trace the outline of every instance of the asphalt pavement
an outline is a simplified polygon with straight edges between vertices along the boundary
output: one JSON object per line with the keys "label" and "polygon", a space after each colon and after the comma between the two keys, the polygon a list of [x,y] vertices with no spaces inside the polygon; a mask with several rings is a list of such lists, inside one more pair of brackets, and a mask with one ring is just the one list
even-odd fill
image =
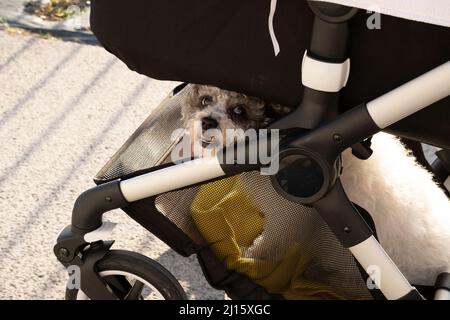
{"label": "asphalt pavement", "polygon": [[[51,39],[44,39],[31,35],[19,35],[0,31],[0,250],[0,299],[63,299],[67,277],[66,272],[53,255],[52,250],[57,233],[70,222],[71,210],[75,199],[83,191],[93,186],[92,178],[103,165],[177,83],[156,81],[131,71],[120,61],[100,47]],[[192,299],[224,299],[224,293],[211,288],[204,278],[195,257],[185,258],[180,256],[120,211],[115,211],[107,214],[108,219],[119,223],[112,235],[116,241],[114,248],[136,251],[155,259],[175,275]]]}

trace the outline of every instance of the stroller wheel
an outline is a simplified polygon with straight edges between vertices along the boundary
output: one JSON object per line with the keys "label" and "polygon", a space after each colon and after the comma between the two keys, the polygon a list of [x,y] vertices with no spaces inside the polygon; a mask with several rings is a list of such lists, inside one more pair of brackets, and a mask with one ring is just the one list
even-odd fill
{"label": "stroller wheel", "polygon": [[[104,258],[97,263],[97,270],[99,274],[105,281],[108,285],[109,289],[121,300],[182,300],[187,299],[186,293],[179,283],[171,273],[161,265],[155,261],[143,255],[134,252],[119,250],[112,250],[107,253]],[[76,289],[67,289],[65,296],[66,300],[86,300],[90,298],[80,290]]]}

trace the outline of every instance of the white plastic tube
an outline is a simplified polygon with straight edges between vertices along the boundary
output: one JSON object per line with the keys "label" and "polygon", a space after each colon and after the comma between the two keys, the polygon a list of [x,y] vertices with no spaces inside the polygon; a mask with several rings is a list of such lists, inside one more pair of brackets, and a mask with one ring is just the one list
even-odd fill
{"label": "white plastic tube", "polygon": [[379,288],[385,297],[389,300],[396,300],[408,294],[413,288],[381,246],[373,235],[366,240],[359,244],[349,248],[350,251],[365,270],[377,270],[376,274],[371,276],[372,280],[378,284]]}
{"label": "white plastic tube", "polygon": [[450,60],[448,62],[403,85],[376,99],[367,104],[368,111],[377,126],[382,129],[450,95]]}
{"label": "white plastic tube", "polygon": [[120,188],[125,199],[129,202],[137,201],[148,197],[173,190],[209,180],[226,175],[222,169],[218,158],[200,158],[191,161],[168,167],[132,178],[125,180],[120,183]]}

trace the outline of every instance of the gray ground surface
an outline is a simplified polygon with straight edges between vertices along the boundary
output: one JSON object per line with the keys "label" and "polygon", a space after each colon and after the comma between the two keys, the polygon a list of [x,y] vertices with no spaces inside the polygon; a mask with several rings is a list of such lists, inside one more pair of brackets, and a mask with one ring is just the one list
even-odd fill
{"label": "gray ground surface", "polygon": [[96,39],[89,30],[89,9],[86,10],[63,21],[50,21],[44,20],[37,16],[24,12],[24,4],[29,1],[24,0],[0,0],[0,22],[6,22],[9,26],[47,33],[68,40],[85,43],[94,44],[98,43]]}
{"label": "gray ground surface", "polygon": [[[63,299],[67,276],[52,254],[56,234],[69,223],[72,205],[79,193],[93,185],[92,178],[103,165],[175,84],[152,80],[128,70],[125,65],[99,47],[11,34],[0,31],[0,267],[0,299]],[[118,210],[108,215],[108,219],[119,223],[114,232],[114,237],[117,241],[114,247],[137,251],[157,260],[176,275],[192,299],[224,299],[224,294],[209,287],[202,275],[195,258],[182,258]]]}

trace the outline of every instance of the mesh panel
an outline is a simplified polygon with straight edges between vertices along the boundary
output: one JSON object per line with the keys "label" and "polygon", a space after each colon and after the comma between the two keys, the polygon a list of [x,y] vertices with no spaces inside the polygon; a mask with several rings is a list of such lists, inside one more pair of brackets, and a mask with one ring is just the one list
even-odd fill
{"label": "mesh panel", "polygon": [[157,209],[168,218],[193,240],[198,244],[203,244],[204,240],[200,234],[193,219],[192,219],[190,210],[192,202],[196,195],[199,187],[194,187],[177,191],[169,192],[161,195],[156,198],[155,203]]}
{"label": "mesh panel", "polygon": [[175,95],[169,95],[151,114],[107,163],[96,176],[95,180],[101,182],[121,177],[125,175],[131,174],[137,171],[151,168],[163,162],[166,157],[177,141],[176,137],[171,138],[172,133],[177,129],[182,127],[181,114],[181,104],[187,91],[187,88]]}
{"label": "mesh panel", "polygon": [[[370,299],[371,297],[350,252],[343,248],[315,210],[289,201],[280,196],[272,187],[269,177],[260,175],[256,172],[249,172],[238,176],[221,180],[203,185],[165,193],[155,198],[156,209],[171,221],[183,232],[198,244],[208,244],[229,269],[235,270],[248,276],[271,293],[281,293],[287,298],[335,298]],[[174,129],[181,127],[181,118],[180,107],[187,89],[164,100],[161,104],[144,122],[102,169],[97,175],[95,179],[100,182],[120,177],[141,170],[153,167],[163,162],[176,142],[171,141],[170,137]]]}

